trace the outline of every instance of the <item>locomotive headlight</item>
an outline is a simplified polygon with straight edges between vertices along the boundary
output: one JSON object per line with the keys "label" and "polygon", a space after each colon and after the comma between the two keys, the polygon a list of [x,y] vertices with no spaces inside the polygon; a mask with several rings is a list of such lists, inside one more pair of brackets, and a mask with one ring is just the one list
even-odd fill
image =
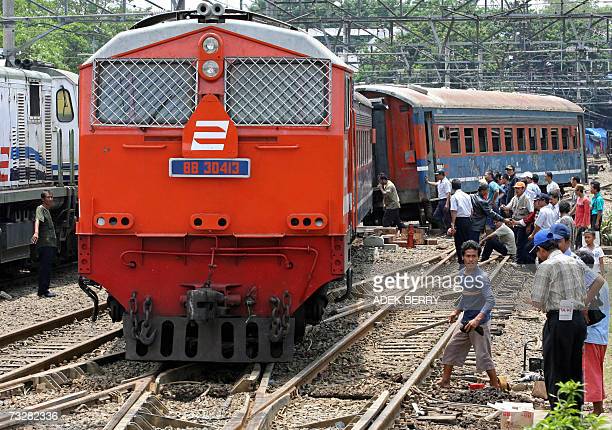
{"label": "locomotive headlight", "polygon": [[217,39],[213,37],[207,37],[203,42],[203,47],[204,51],[208,54],[212,54],[216,52],[218,52],[217,51],[219,47],[219,43]]}
{"label": "locomotive headlight", "polygon": [[215,61],[211,60],[207,60],[202,66],[202,71],[205,76],[209,78],[212,78],[216,76],[219,72],[220,68],[219,69],[219,64]]}

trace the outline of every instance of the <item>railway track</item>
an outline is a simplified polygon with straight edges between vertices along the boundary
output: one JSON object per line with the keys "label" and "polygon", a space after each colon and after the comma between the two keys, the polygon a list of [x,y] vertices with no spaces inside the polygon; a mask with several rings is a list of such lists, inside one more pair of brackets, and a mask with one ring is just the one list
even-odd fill
{"label": "railway track", "polygon": [[[13,332],[3,337],[4,345],[0,350],[0,382],[5,382],[46,369],[50,366],[94,350],[96,348],[106,342],[122,335],[122,329],[120,324],[111,323],[110,318],[106,317],[99,320],[94,327],[90,321],[76,321],[63,325],[59,324],[58,319],[51,320],[51,324],[42,323],[31,326],[17,332]],[[78,315],[87,315],[87,311]]]}

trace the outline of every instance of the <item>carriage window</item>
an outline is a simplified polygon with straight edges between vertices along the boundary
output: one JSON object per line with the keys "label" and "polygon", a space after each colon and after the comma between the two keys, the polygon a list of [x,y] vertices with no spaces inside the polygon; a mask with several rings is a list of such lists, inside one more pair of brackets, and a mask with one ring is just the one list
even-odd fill
{"label": "carriage window", "polygon": [[56,92],[56,112],[57,118],[59,122],[71,122],[74,118],[74,114],[70,94],[68,90],[62,88]]}
{"label": "carriage window", "polygon": [[499,128],[492,128],[491,130],[492,142],[492,151],[495,152],[501,152],[500,130]]}
{"label": "carriage window", "polygon": [[559,137],[558,128],[552,128],[551,131],[551,136],[552,150],[558,150],[559,148]]}
{"label": "carriage window", "polygon": [[446,130],[444,126],[438,126],[438,136],[440,141],[442,141],[446,140]]}
{"label": "carriage window", "polygon": [[563,150],[569,150],[569,132],[567,128],[562,128],[562,144]]}
{"label": "carriage window", "polygon": [[541,149],[544,150],[548,150],[548,129],[546,128],[541,128],[540,131],[540,139]]}
{"label": "carriage window", "polygon": [[488,142],[487,129],[485,128],[478,128],[478,132],[479,150],[482,154],[488,152]]}
{"label": "carriage window", "polygon": [[40,82],[29,82],[29,117],[40,117]]}
{"label": "carriage window", "polygon": [[456,153],[460,153],[460,142],[459,129],[457,128],[451,128],[449,129],[450,139],[451,153],[456,154]]}
{"label": "carriage window", "polygon": [[513,135],[512,128],[504,128],[504,132],[505,150],[508,151],[513,151]]}
{"label": "carriage window", "polygon": [[529,145],[530,151],[536,151],[537,149],[536,132],[536,128],[529,128]]}
{"label": "carriage window", "polygon": [[578,148],[578,137],[576,133],[576,131],[574,128],[574,133],[572,137],[573,143],[573,148],[576,149]]}
{"label": "carriage window", "polygon": [[475,153],[474,142],[473,128],[464,128],[464,137],[465,143],[466,153]]}
{"label": "carriage window", "polygon": [[526,150],[525,133],[525,129],[523,128],[517,128],[517,132],[518,150],[520,151],[524,151]]}

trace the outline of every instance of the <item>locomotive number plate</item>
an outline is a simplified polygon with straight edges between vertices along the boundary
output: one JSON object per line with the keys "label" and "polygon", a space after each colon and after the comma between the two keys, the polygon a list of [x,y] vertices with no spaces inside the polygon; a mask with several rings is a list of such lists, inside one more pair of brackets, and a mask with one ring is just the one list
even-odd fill
{"label": "locomotive number plate", "polygon": [[169,160],[169,177],[199,177],[250,178],[250,159],[239,158],[231,159],[199,159],[177,158],[173,158]]}

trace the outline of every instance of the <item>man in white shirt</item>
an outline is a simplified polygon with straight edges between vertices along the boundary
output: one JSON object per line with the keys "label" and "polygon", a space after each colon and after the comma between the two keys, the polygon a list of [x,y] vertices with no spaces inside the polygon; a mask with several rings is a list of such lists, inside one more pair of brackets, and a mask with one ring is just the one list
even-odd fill
{"label": "man in white shirt", "polygon": [[451,183],[446,176],[444,170],[439,170],[435,172],[436,182],[427,181],[430,185],[434,185],[437,187],[438,203],[433,215],[434,218],[439,220],[444,230],[448,229],[451,222],[450,215],[450,209]]}
{"label": "man in white shirt", "polygon": [[560,199],[560,192],[555,190],[551,193],[550,194],[550,202],[548,206],[552,209],[555,214],[556,218],[555,223],[560,217],[559,203]]}
{"label": "man in white shirt", "polygon": [[553,176],[552,172],[548,171],[546,172],[545,173],[545,181],[547,182],[546,191],[549,195],[554,191],[556,190],[560,192],[560,188],[557,183],[553,180]]}
{"label": "man in white shirt", "polygon": [[461,181],[458,179],[453,179],[451,185],[453,192],[450,199],[451,226],[448,231],[448,234],[454,237],[456,253],[459,264],[463,264],[463,259],[461,247],[464,242],[470,239],[471,231],[472,198],[461,190]]}
{"label": "man in white shirt", "polygon": [[526,189],[525,192],[530,200],[533,202],[537,195],[541,192],[539,186],[534,183],[533,182],[533,174],[530,172],[525,172],[523,175],[523,181],[526,185]]}
{"label": "man in white shirt", "polygon": [[548,229],[554,224],[558,218],[555,214],[553,210],[548,205],[550,201],[550,197],[548,194],[540,193],[536,198],[534,202],[535,209],[539,211],[536,217],[533,230],[528,239],[530,242],[534,237],[537,232],[541,230]]}

